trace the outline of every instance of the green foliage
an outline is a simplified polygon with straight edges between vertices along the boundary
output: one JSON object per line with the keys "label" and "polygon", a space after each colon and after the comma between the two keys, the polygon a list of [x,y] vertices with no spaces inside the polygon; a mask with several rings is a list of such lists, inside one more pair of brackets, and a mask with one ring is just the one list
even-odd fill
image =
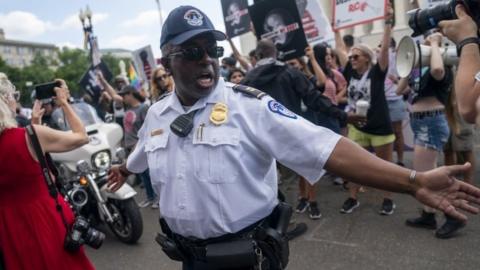
{"label": "green foliage", "polygon": [[[83,95],[83,91],[78,84],[81,78],[90,66],[91,62],[86,51],[79,49],[72,49],[65,47],[58,51],[58,59],[53,59],[37,54],[32,61],[31,65],[21,69],[10,66],[0,58],[0,72],[4,72],[21,93],[21,103],[25,106],[31,106],[31,101],[30,96],[34,85],[37,84],[51,81],[57,78],[64,79],[69,87],[70,91],[73,96],[79,97]],[[103,55],[102,59],[110,69],[114,76],[120,73],[119,64],[120,60],[110,55]],[[128,67],[129,60],[125,58],[125,62]]]}

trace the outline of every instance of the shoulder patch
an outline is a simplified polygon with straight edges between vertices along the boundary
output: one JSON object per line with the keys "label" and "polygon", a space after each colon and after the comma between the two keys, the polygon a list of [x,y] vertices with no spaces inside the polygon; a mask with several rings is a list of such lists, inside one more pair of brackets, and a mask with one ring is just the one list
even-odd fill
{"label": "shoulder patch", "polygon": [[255,88],[243,85],[237,84],[235,85],[233,85],[232,88],[235,92],[240,92],[248,96],[252,97],[256,97],[258,99],[262,99],[267,94]]}
{"label": "shoulder patch", "polygon": [[268,109],[272,112],[280,115],[286,117],[293,119],[297,119],[298,117],[297,115],[289,110],[284,106],[278,102],[274,100],[270,100],[268,103]]}

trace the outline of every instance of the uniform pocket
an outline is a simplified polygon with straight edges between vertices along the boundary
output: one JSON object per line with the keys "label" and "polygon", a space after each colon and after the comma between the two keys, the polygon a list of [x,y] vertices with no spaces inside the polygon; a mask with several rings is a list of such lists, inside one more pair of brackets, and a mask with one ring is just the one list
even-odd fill
{"label": "uniform pocket", "polygon": [[221,127],[206,127],[195,131],[193,142],[194,155],[193,159],[194,167],[194,175],[199,181],[219,184],[224,183],[233,183],[237,181],[239,173],[238,172],[238,166],[234,165],[239,162],[238,158],[240,154],[239,148],[240,134],[239,130],[235,128],[219,126]]}
{"label": "uniform pocket", "polygon": [[167,174],[166,173],[168,166],[168,161],[166,148],[167,146],[169,134],[164,134],[157,136],[149,137],[145,144],[145,151],[147,155],[150,172],[150,175],[155,177],[159,175],[159,179],[152,179],[152,181],[156,181],[165,182]]}

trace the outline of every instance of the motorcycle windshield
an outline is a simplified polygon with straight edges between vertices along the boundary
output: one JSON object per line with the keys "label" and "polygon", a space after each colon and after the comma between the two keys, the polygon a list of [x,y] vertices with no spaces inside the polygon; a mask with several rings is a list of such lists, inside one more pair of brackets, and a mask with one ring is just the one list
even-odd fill
{"label": "motorcycle windshield", "polygon": [[[92,106],[88,104],[83,102],[78,102],[80,103],[75,103],[71,104],[72,107],[81,120],[85,127],[97,123],[104,123],[97,114],[95,110]],[[67,122],[62,109],[58,108],[52,113],[52,119],[55,125],[61,130],[66,131],[70,130],[70,126]]]}

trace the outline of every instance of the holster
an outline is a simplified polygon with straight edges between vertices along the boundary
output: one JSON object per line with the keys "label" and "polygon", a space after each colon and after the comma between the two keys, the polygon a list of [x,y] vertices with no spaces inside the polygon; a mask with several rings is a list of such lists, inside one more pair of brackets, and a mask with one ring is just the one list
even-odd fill
{"label": "holster", "polygon": [[257,264],[257,258],[256,251],[257,247],[256,242],[252,239],[240,239],[229,242],[217,243],[209,244],[205,247],[206,249],[206,254],[205,258],[208,265],[219,269],[230,267],[233,265],[238,268],[251,267]]}
{"label": "holster", "polygon": [[179,245],[173,240],[173,236],[171,231],[166,223],[164,219],[160,218],[160,224],[162,231],[165,234],[158,233],[155,239],[158,244],[159,244],[166,255],[171,259],[177,261],[185,261],[186,257],[184,253],[181,249]]}

